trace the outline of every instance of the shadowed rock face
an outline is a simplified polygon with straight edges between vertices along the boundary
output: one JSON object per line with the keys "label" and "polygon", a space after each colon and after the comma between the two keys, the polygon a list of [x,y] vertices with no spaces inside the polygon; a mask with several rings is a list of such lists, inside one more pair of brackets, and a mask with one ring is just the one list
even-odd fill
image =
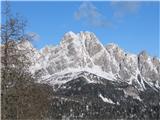
{"label": "shadowed rock face", "polygon": [[147,54],[147,53],[143,51],[144,52],[141,52],[138,56],[138,62],[139,68],[143,77],[147,80],[149,81],[156,82],[157,79],[158,81],[159,83],[160,81],[159,81],[160,79],[160,75],[158,69],[159,71],[160,65],[160,61],[156,58],[150,58]]}

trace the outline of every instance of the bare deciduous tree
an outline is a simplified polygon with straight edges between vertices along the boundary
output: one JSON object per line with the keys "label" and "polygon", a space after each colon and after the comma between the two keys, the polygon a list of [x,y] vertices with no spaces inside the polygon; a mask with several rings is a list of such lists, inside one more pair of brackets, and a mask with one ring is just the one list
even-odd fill
{"label": "bare deciduous tree", "polygon": [[[17,14],[14,16],[11,12],[10,7],[8,2],[3,2],[2,7],[3,5],[2,14],[1,35],[1,69],[1,111],[2,119],[43,119],[47,117],[48,112],[48,108],[50,103],[48,98],[50,98],[52,93],[52,88],[46,85],[35,83],[35,79],[29,70],[29,67],[31,63],[27,56],[28,53],[33,51],[28,51],[25,46],[25,41],[31,40],[34,36],[34,34],[28,36],[25,34],[26,20],[25,20]],[[22,45],[21,47],[19,46]]]}

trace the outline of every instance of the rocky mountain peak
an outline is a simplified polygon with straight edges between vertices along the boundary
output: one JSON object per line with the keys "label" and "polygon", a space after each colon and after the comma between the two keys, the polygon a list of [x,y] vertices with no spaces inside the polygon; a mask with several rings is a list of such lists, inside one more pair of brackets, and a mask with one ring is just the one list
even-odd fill
{"label": "rocky mountain peak", "polygon": [[71,31],[66,33],[65,33],[62,39],[62,41],[65,40],[71,39],[75,39],[77,37],[76,33],[75,33]]}
{"label": "rocky mountain peak", "polygon": [[138,55],[139,60],[143,61],[142,60],[146,61],[148,59],[148,55],[146,51],[144,50],[138,54]]}
{"label": "rocky mountain peak", "polygon": [[94,33],[87,31],[82,31],[78,33],[75,33],[71,31],[66,33],[65,34],[62,39],[62,43],[64,41],[68,41],[77,40],[78,38],[79,41],[83,41],[87,40],[91,42],[92,41],[98,40],[96,41],[100,42],[99,41]]}
{"label": "rocky mountain peak", "polygon": [[31,42],[25,39],[23,39],[23,40],[18,43],[18,44],[20,48],[33,49],[33,46]]}
{"label": "rocky mountain peak", "polygon": [[83,32],[82,30],[79,34],[78,32],[78,36],[82,39],[89,40],[94,40],[92,39],[96,38],[95,34],[91,32],[87,31]]}

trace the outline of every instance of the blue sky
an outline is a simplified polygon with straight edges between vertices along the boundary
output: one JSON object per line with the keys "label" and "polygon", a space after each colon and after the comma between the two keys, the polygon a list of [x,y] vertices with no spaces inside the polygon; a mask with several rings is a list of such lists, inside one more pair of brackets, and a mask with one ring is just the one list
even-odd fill
{"label": "blue sky", "polygon": [[11,5],[13,13],[17,12],[24,16],[28,21],[28,26],[26,32],[33,32],[39,34],[39,40],[34,41],[34,45],[39,49],[47,45],[53,44],[54,45],[59,44],[59,43],[65,32],[72,31],[77,33],[81,31],[90,31],[95,33],[96,35],[104,45],[108,43],[115,43],[117,44],[126,51],[133,53],[138,53],[143,50],[146,50],[150,55],[155,56],[160,56],[159,49],[160,42],[159,33],[159,2],[110,2],[112,1],[104,2],[60,2],[24,2],[11,2]]}

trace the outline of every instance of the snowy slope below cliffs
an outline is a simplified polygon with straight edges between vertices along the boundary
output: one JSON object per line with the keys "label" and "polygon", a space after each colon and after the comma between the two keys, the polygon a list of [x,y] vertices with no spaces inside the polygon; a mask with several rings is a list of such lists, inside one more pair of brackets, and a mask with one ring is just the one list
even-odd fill
{"label": "snowy slope below cliffs", "polygon": [[111,74],[107,73],[103,71],[101,71],[101,69],[96,68],[92,69],[88,68],[82,68],[80,69],[70,69],[55,73],[56,74],[51,75],[43,76],[39,82],[44,83],[45,83],[49,84],[53,86],[58,86],[56,85],[60,86],[74,79],[76,79],[80,77],[81,77],[85,78],[87,83],[97,83],[102,84],[104,83],[100,80],[102,79],[106,79],[112,81],[114,81],[116,78]]}

